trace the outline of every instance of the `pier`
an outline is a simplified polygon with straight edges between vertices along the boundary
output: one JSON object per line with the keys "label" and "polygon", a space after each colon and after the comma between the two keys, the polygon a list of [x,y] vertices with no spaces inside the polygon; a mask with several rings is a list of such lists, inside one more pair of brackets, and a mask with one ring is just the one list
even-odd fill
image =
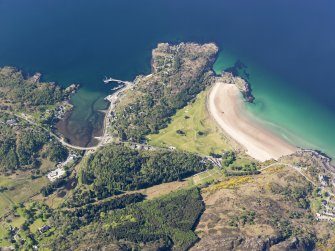
{"label": "pier", "polygon": [[107,77],[102,81],[106,84],[107,84],[111,82],[115,82],[119,84],[124,84],[126,85],[131,84],[133,83],[129,81],[125,81],[117,79],[111,78],[112,77],[108,78]]}

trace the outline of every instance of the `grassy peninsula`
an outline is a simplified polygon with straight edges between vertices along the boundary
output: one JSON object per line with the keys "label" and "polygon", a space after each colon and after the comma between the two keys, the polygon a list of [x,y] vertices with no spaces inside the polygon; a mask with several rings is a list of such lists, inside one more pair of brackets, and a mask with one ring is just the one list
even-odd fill
{"label": "grassy peninsula", "polygon": [[193,100],[198,93],[202,91],[211,84],[214,74],[211,68],[218,50],[217,46],[213,44],[209,44],[201,45],[189,43],[182,43],[178,45],[159,44],[157,48],[153,50],[152,57],[152,73],[146,77],[139,77],[135,79],[133,88],[125,93],[123,97],[117,105],[113,120],[112,129],[115,135],[123,140],[136,141],[138,142],[145,139],[145,135],[158,132],[159,129],[166,127],[177,110],[185,106],[189,101]]}

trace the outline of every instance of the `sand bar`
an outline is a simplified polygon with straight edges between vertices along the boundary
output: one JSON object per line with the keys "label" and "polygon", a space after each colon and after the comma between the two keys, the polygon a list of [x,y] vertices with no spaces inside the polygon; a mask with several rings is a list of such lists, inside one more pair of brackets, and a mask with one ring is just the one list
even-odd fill
{"label": "sand bar", "polygon": [[296,151],[296,147],[290,144],[283,139],[266,128],[258,122],[253,120],[246,115],[243,106],[243,100],[240,91],[236,85],[217,82],[213,87],[208,98],[208,110],[213,118],[226,133],[244,147],[246,148],[246,153],[252,157],[260,161],[264,161],[270,159],[277,159],[282,156],[290,154]]}

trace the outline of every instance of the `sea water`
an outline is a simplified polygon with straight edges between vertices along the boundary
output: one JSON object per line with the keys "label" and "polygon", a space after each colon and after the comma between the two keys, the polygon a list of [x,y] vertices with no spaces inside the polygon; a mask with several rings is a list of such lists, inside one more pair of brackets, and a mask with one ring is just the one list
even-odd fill
{"label": "sea water", "polygon": [[[283,136],[302,146],[317,148],[335,157],[335,84],[332,75],[335,65],[335,2],[331,0],[318,1],[306,0],[284,0],[280,1],[264,0],[253,1],[241,0],[161,0],[102,0],[98,1],[86,0],[0,0],[0,66],[11,65],[30,73],[38,71],[44,74],[44,79],[66,86],[72,83],[79,83],[82,89],[73,97],[74,110],[69,120],[69,130],[79,138],[90,138],[101,117],[96,115],[98,111],[106,107],[105,96],[109,94],[114,86],[102,84],[103,77],[109,76],[125,80],[132,80],[139,74],[149,74],[151,51],[160,42],[215,42],[220,48],[221,52],[215,67],[219,70],[229,67],[239,60],[245,65],[256,100],[254,104],[246,106],[249,112],[277,128]],[[220,62],[225,62],[224,67],[220,67]],[[81,144],[89,144],[87,140]]]}

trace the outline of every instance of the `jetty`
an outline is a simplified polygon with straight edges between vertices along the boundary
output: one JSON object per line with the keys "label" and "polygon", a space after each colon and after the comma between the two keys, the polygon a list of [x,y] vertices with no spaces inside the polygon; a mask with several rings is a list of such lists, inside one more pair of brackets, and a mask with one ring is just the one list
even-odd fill
{"label": "jetty", "polygon": [[109,84],[111,82],[115,82],[119,84],[126,84],[124,85],[132,84],[132,82],[128,81],[118,80],[120,79],[115,79],[111,77],[107,78],[106,76],[105,79],[102,81],[106,84]]}

